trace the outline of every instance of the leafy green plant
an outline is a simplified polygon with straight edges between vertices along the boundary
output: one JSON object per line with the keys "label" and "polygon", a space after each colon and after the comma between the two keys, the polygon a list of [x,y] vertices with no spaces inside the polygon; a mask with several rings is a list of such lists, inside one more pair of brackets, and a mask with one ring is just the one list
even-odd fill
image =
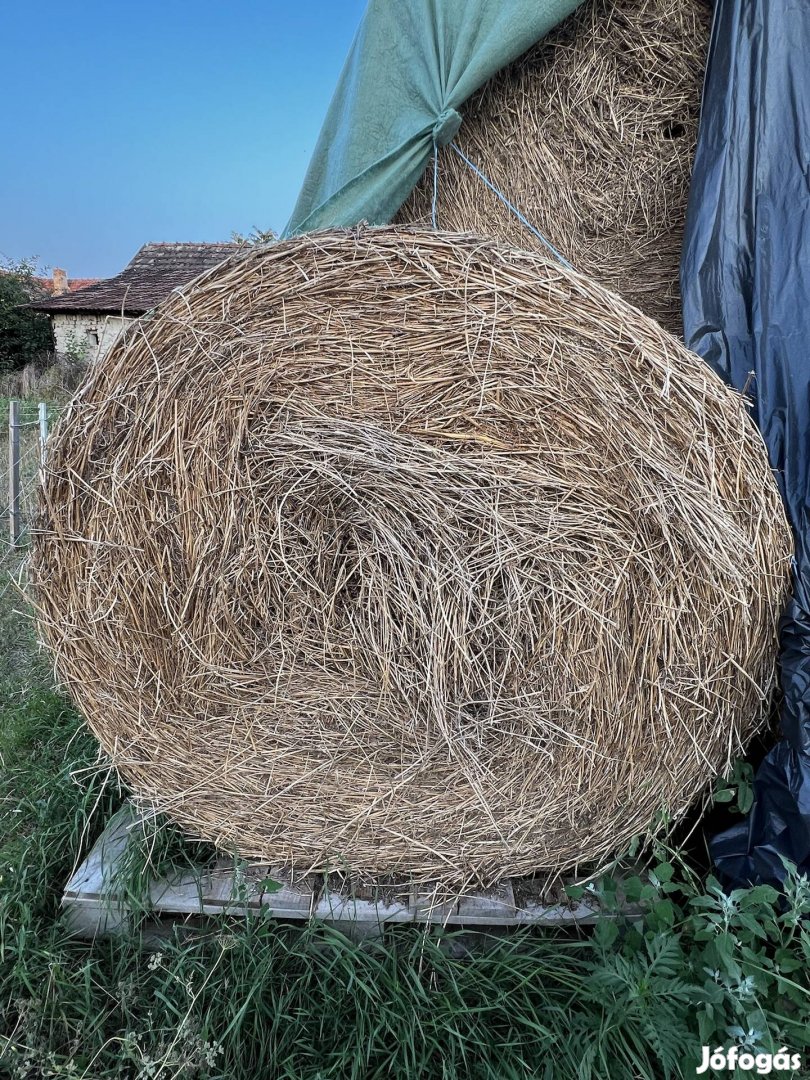
{"label": "leafy green plant", "polygon": [[806,972],[810,948],[810,883],[788,864],[782,894],[768,884],[728,891],[711,875],[702,883],[670,853],[658,849],[662,859],[646,874],[600,882],[594,889],[606,910],[617,912],[622,899],[640,904],[644,915],[634,925],[620,920],[607,929],[598,927],[595,939],[614,948],[612,961],[606,954],[606,964],[644,965],[648,956],[661,954],[669,959],[673,994],[689,986],[690,1028],[698,1038],[692,1045],[728,1045],[731,1041],[752,1050],[774,1053],[785,1043],[798,1051],[810,1047],[810,983]]}
{"label": "leafy green plant", "polygon": [[248,234],[244,234],[237,231],[232,231],[230,239],[234,243],[244,246],[252,246],[272,243],[278,241],[278,235],[273,229],[262,229],[257,226],[253,226]]}
{"label": "leafy green plant", "polygon": [[83,366],[86,360],[89,346],[86,336],[77,334],[75,330],[70,330],[65,336],[65,340],[64,355],[68,362],[74,365]]}
{"label": "leafy green plant", "polygon": [[0,267],[0,373],[18,369],[43,353],[53,350],[53,337],[48,316],[24,307],[43,293],[35,278],[35,264],[28,259],[14,263],[8,262]]}
{"label": "leafy green plant", "polygon": [[753,806],[754,798],[754,790],[753,785],[754,773],[753,766],[748,762],[742,759],[736,759],[733,764],[732,771],[728,777],[718,777],[715,783],[713,794],[713,802],[720,804],[727,804],[731,810],[741,814],[747,814]]}

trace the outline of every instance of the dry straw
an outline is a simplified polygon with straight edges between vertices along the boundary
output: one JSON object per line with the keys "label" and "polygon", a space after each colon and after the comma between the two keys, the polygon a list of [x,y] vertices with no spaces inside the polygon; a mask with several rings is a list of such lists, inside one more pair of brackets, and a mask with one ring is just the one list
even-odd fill
{"label": "dry straw", "polygon": [[93,371],[52,437],[32,570],[42,629],[61,676],[127,781],[195,834],[271,862],[430,879],[456,886],[599,859],[619,849],[663,808],[679,815],[755,729],[773,679],[777,618],[787,583],[789,536],[763,447],[741,400],[665,331],[615,296],[539,256],[468,237],[388,228],[299,238],[245,253],[208,273],[135,325]]}
{"label": "dry straw", "polygon": [[[589,0],[545,40],[487,84],[463,109],[464,122],[455,142],[579,271],[616,291],[678,335],[682,334],[678,271],[711,13],[705,0]],[[439,227],[491,235],[521,247],[541,245],[449,148],[441,152],[437,207]],[[429,171],[397,218],[401,223],[430,222],[433,193],[433,170]]]}

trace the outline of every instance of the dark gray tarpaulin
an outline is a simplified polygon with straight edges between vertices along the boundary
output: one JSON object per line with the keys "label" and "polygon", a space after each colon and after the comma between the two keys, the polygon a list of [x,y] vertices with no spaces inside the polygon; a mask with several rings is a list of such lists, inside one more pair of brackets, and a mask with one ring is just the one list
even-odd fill
{"label": "dark gray tarpaulin", "polygon": [[681,270],[686,342],[726,380],[753,398],[752,413],[764,436],[796,536],[794,598],[783,619],[781,632],[782,740],[771,750],[756,774],[754,810],[742,824],[714,839],[711,852],[719,869],[735,882],[781,879],[784,856],[810,873],[810,2],[806,0],[717,0]]}

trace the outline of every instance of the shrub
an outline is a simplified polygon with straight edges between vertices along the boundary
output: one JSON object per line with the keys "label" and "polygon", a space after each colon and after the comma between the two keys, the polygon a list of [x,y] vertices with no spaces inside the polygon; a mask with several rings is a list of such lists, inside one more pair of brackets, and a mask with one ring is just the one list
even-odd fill
{"label": "shrub", "polygon": [[53,339],[49,316],[29,309],[25,305],[43,294],[34,277],[35,265],[28,260],[0,266],[0,372],[8,372],[22,367],[42,354],[53,349]]}

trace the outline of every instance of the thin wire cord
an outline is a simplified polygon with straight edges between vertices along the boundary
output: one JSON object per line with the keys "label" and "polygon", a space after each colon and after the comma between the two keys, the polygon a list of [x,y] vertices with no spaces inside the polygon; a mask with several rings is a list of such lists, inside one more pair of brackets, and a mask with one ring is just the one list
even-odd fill
{"label": "thin wire cord", "polygon": [[437,218],[438,182],[438,147],[434,138],[433,149],[434,149],[433,160],[433,190],[431,214],[432,224],[434,230],[438,229]]}
{"label": "thin wire cord", "polygon": [[[570,270],[576,272],[573,266],[554,246],[525,216],[486,176],[458,147],[454,141],[448,145],[503,203],[532,234],[536,236],[561,264]],[[434,228],[436,227],[435,218],[435,213],[437,182],[436,183],[437,170],[434,166]]]}

